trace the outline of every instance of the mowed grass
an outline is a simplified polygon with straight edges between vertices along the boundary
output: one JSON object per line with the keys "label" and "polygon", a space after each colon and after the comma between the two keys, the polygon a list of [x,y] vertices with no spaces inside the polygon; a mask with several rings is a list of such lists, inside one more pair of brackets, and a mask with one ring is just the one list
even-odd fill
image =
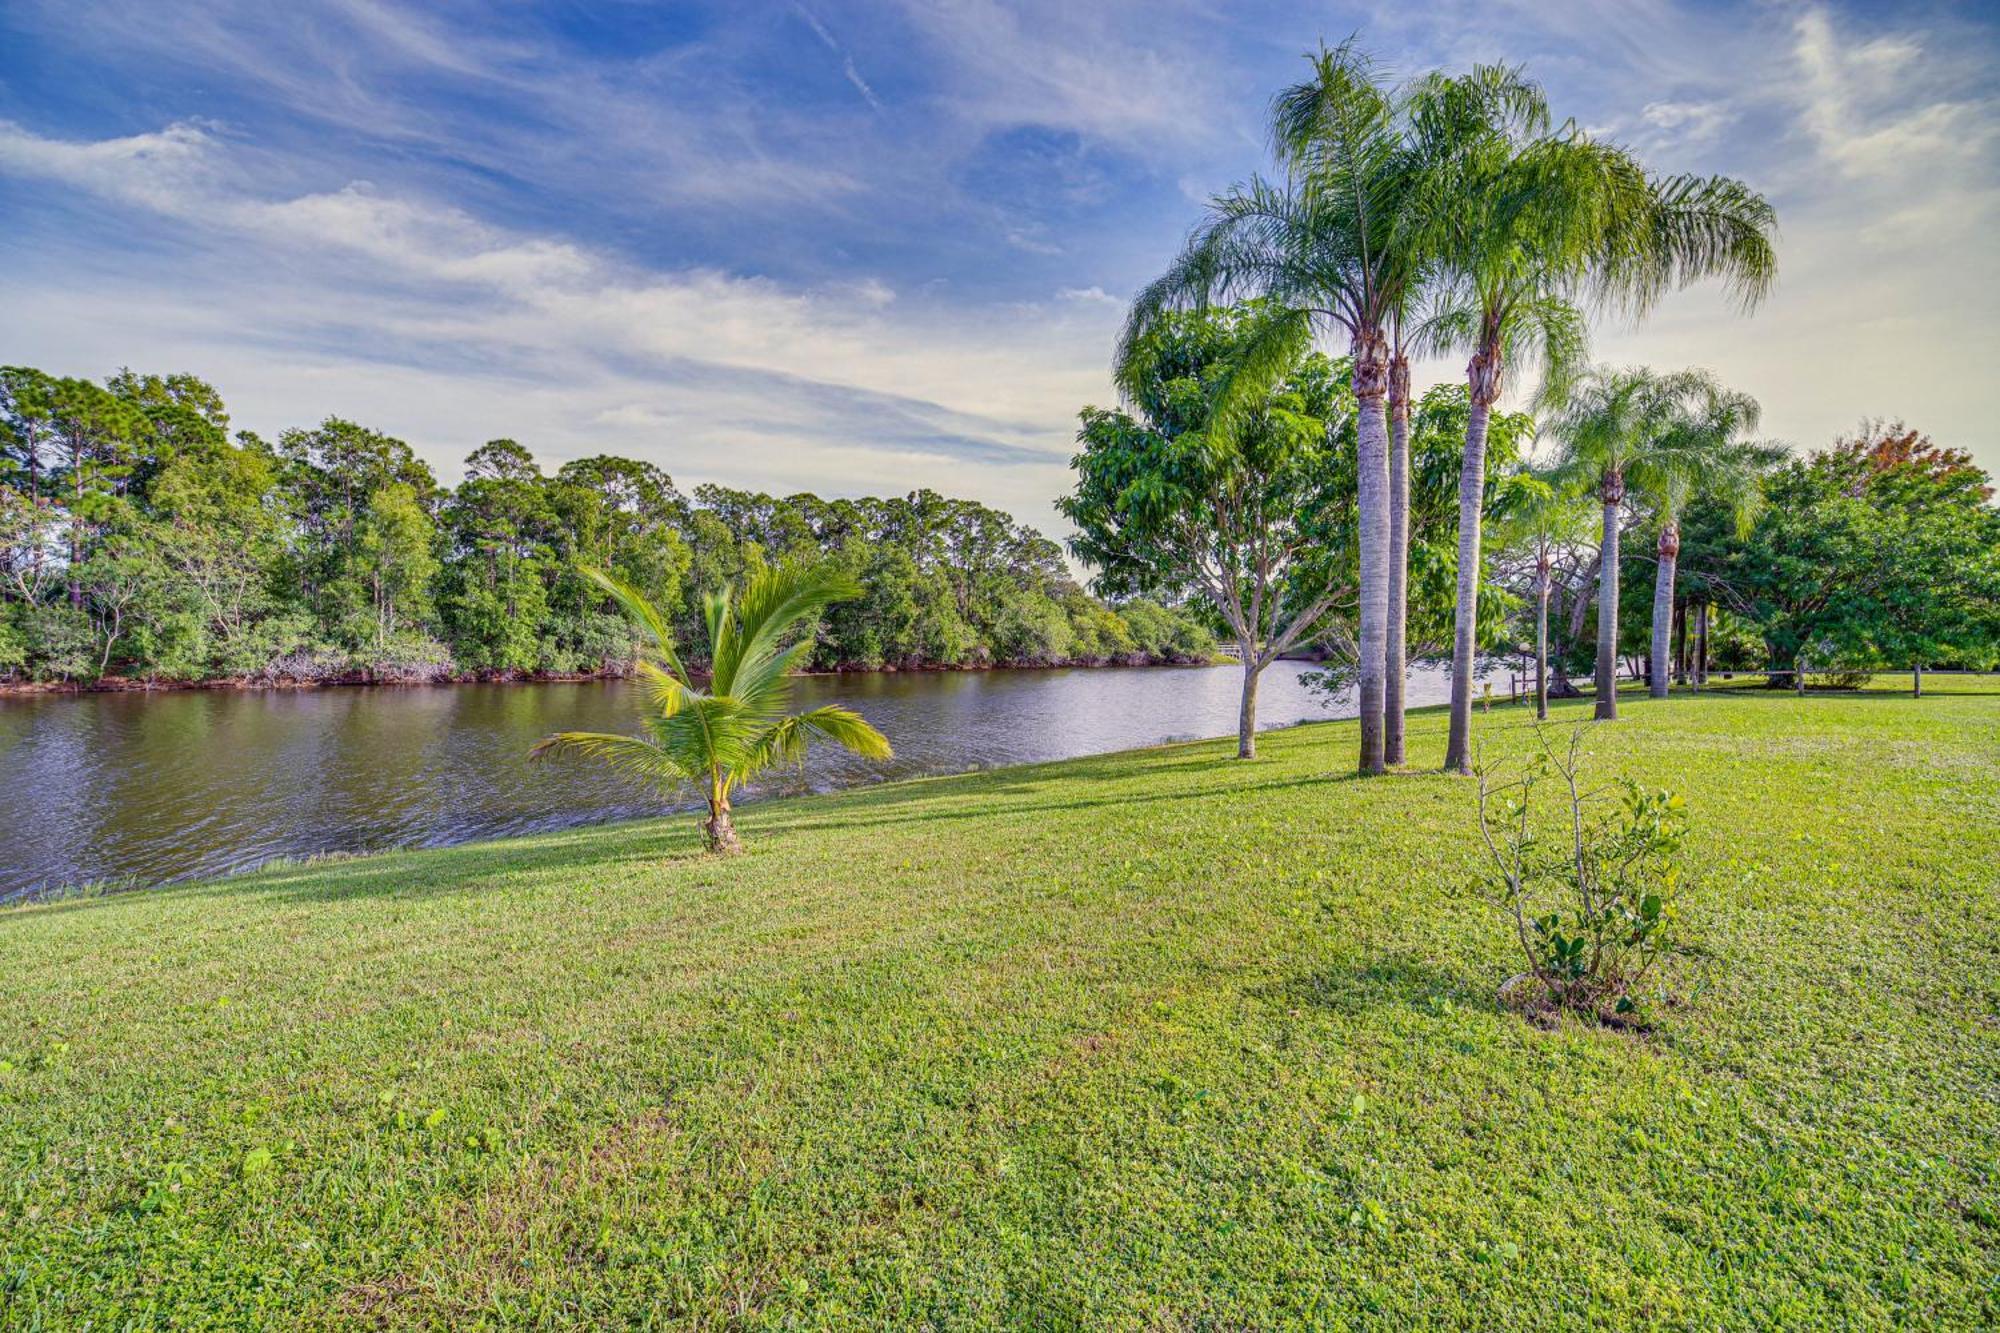
{"label": "mowed grass", "polygon": [[[1428,773],[1355,781],[1351,723],[1274,733],[1249,765],[1212,742],[748,808],[746,857],[703,860],[686,819],[277,871],[222,883],[0,913],[0,1325],[45,1328],[617,1326],[789,1328],[1992,1327],[2000,1302],[2000,696],[1816,696],[1724,691],[1626,704],[1624,721],[1591,732],[1595,771],[1673,786],[1691,801],[1701,872],[1674,977],[1688,998],[1644,1037],[1575,1024],[1542,1031],[1494,1001],[1517,959],[1476,874],[1472,784]],[[1533,737],[1521,709],[1476,718],[1488,754],[1523,752]],[[1413,717],[1416,767],[1440,760],[1442,717]]]}

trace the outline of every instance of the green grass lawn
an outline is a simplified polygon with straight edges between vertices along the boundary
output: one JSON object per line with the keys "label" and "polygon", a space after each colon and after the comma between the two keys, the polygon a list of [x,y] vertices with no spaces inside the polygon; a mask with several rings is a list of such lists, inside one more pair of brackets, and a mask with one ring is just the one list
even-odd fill
{"label": "green grass lawn", "polygon": [[[1351,723],[1274,733],[1249,765],[1219,741],[747,808],[743,859],[703,860],[686,818],[268,872],[238,881],[0,912],[0,1326],[42,1328],[380,1326],[1251,1328],[1283,1327],[1992,1327],[2000,1302],[2000,696],[1807,696],[1736,690],[1624,704],[1625,720],[1592,733],[1595,769],[1670,785],[1689,797],[1704,882],[1688,900],[1682,1005],[1644,1037],[1575,1024],[1544,1031],[1497,1005],[1494,987],[1518,967],[1475,871],[1471,784],[1430,774],[1355,781]],[[1476,719],[1489,752],[1520,752],[1533,736],[1519,708]],[[1417,765],[1439,762],[1443,718],[1412,718]]]}

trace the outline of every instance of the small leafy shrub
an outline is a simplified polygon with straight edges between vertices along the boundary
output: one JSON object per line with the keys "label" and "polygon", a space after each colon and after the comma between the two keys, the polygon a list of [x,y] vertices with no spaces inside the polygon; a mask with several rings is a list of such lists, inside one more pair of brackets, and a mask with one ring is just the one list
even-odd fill
{"label": "small leafy shrub", "polygon": [[1832,669],[1823,671],[1806,671],[1806,689],[1813,690],[1858,690],[1869,684],[1874,678],[1875,672],[1868,669]]}
{"label": "small leafy shrub", "polygon": [[[1532,1013],[1574,1012],[1617,1024],[1637,1019],[1640,987],[1671,946],[1684,874],[1683,848],[1687,831],[1686,803],[1680,796],[1625,781],[1589,788],[1582,779],[1581,727],[1559,749],[1538,729],[1539,749],[1509,781],[1483,763],[1478,770],[1478,822],[1491,865],[1485,877],[1513,926],[1528,968],[1501,988],[1506,998]],[[1543,792],[1553,787],[1561,824],[1536,813]]]}

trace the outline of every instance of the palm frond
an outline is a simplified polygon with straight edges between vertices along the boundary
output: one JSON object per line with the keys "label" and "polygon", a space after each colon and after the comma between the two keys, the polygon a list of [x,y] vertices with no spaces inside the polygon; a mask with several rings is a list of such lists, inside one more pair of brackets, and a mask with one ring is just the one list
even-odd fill
{"label": "palm frond", "polygon": [[667,621],[642,593],[630,585],[601,570],[585,567],[580,572],[612,597],[644,634],[649,648],[673,674],[685,680],[686,672],[675,649],[671,629]]}
{"label": "palm frond", "polygon": [[642,737],[596,732],[562,732],[550,736],[537,743],[529,752],[530,761],[540,762],[559,757],[581,757],[603,762],[618,770],[666,788],[688,781],[693,775],[659,745]]}
{"label": "palm frond", "polygon": [[782,764],[802,762],[811,739],[824,739],[868,760],[887,760],[893,757],[891,746],[884,735],[854,711],[838,706],[827,705],[788,717],[765,730],[748,751],[738,771],[745,777]]}

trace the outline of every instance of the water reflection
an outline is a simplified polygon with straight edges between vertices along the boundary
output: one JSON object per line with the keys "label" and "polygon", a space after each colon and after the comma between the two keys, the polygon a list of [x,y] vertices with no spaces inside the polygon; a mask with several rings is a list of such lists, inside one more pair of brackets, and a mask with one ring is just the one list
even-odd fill
{"label": "water reflection", "polygon": [[[658,813],[662,803],[609,774],[578,764],[528,766],[527,747],[551,730],[630,730],[637,696],[627,683],[269,691],[193,691],[0,699],[0,781],[7,796],[0,824],[0,897],[32,888],[114,879],[152,883],[243,869],[274,857],[443,844]],[[760,794],[823,790],[852,783],[1069,757],[1231,732],[1240,674],[1224,668],[1065,670],[812,677],[797,682],[800,707],[838,701],[856,708],[892,738],[897,759],[879,766],[831,751],[760,785]],[[1270,669],[1260,694],[1260,721],[1266,728],[1335,715],[1298,683],[1303,667],[1281,662]],[[1412,678],[1411,704],[1443,701],[1444,679],[1434,674]]]}

